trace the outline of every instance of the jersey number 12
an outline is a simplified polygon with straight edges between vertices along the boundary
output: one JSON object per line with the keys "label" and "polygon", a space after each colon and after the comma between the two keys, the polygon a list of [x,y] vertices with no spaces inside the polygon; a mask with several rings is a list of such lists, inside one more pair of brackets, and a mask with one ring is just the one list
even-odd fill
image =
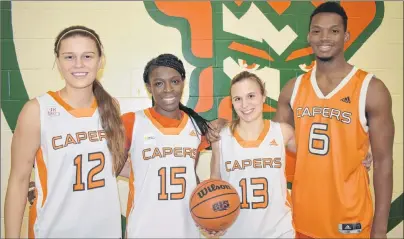
{"label": "jersey number 12", "polygon": [[86,190],[86,184],[87,186],[87,190],[98,188],[105,186],[105,180],[103,179],[94,180],[94,176],[95,176],[103,170],[105,165],[105,157],[103,153],[101,152],[94,152],[88,154],[88,161],[98,161],[99,163],[90,170],[87,174],[86,178],[87,183],[83,182],[82,168],[83,160],[82,154],[78,155],[74,158],[74,165],[76,168],[76,181],[73,185],[73,191],[82,191]]}

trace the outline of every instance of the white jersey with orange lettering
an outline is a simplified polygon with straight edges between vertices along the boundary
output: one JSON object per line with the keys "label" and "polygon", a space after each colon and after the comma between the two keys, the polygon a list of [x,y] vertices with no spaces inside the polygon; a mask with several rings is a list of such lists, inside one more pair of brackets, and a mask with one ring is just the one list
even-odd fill
{"label": "white jersey with orange lettering", "polygon": [[285,174],[285,151],[280,124],[265,119],[264,124],[264,128],[257,140],[250,141],[246,141],[241,138],[237,132],[231,133],[230,127],[223,129],[221,133],[220,148],[220,166],[221,178],[225,181],[229,182],[238,192],[240,199],[240,213],[234,224],[229,228],[223,237],[230,238],[294,238],[295,234],[294,228],[292,222],[292,214],[290,201]]}
{"label": "white jersey with orange lettering", "polygon": [[133,127],[132,140],[130,151],[131,164],[132,164],[129,183],[129,193],[127,215],[127,238],[163,238],[167,237],[174,238],[200,238],[200,233],[191,216],[189,208],[189,201],[190,195],[196,186],[195,160],[201,139],[196,132],[191,118],[185,113],[178,128],[165,128],[154,119],[150,113],[149,109],[135,113],[135,122]]}
{"label": "white jersey with orange lettering", "polygon": [[116,179],[113,173],[112,157],[107,147],[106,135],[100,124],[100,118],[95,102],[90,109],[74,109],[62,100],[56,92],[49,92],[36,98],[40,106],[41,144],[35,159],[35,172],[36,198],[30,210],[29,231],[29,238],[94,238],[101,237],[118,238],[122,237],[121,226],[121,214],[118,190]]}

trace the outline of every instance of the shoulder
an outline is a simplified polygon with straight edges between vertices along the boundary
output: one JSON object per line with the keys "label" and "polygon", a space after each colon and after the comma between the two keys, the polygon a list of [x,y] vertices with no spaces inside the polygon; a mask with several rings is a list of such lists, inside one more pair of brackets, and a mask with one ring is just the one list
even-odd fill
{"label": "shoulder", "polygon": [[130,121],[134,121],[136,113],[134,112],[128,112],[121,115],[121,120],[125,122]]}
{"label": "shoulder", "polygon": [[38,105],[45,104],[52,104],[56,102],[56,100],[55,99],[59,97],[59,96],[57,91],[49,91],[47,92],[37,96],[34,98],[28,101],[27,103],[31,101],[37,101]]}
{"label": "shoulder", "polygon": [[380,90],[389,92],[386,86],[382,80],[374,76],[373,76],[370,81],[368,90],[370,91],[374,91],[376,92]]}
{"label": "shoulder", "polygon": [[18,128],[22,127],[23,129],[30,128],[35,128],[39,129],[40,127],[40,107],[39,103],[37,99],[32,99],[25,103],[18,117],[17,122],[17,128]]}
{"label": "shoulder", "polygon": [[390,93],[383,81],[375,77],[373,77],[370,82],[368,88],[366,96],[365,108],[366,116],[369,119],[373,117],[380,116],[386,116],[392,114],[392,98]]}
{"label": "shoulder", "polygon": [[391,104],[392,98],[391,100],[391,95],[389,90],[383,81],[375,77],[371,77],[373,78],[370,80],[367,92],[366,102],[366,106],[367,110],[370,107],[375,106],[379,106],[381,107],[387,104]]}
{"label": "shoulder", "polygon": [[[294,129],[290,124],[286,123],[282,123],[284,122],[280,123],[279,122],[279,126],[282,131],[282,133],[285,132],[293,132],[294,130]],[[272,121],[271,123],[273,123]]]}
{"label": "shoulder", "polygon": [[133,121],[136,119],[134,118],[139,118],[143,116],[144,116],[145,113],[144,112],[148,109],[142,109],[144,110],[140,110],[127,112],[121,115],[121,120],[124,121]]}
{"label": "shoulder", "polygon": [[124,121],[127,120],[134,119],[136,115],[136,112],[127,112],[121,115],[121,119]]}
{"label": "shoulder", "polygon": [[300,76],[293,78],[288,81],[283,87],[281,90],[280,94],[279,99],[280,102],[289,103],[291,98],[292,98],[293,92],[295,88],[296,82],[297,80]]}
{"label": "shoulder", "polygon": [[122,115],[121,114],[121,119],[124,126],[125,132],[125,133],[127,136],[128,137],[132,135],[136,116],[135,112],[128,112]]}
{"label": "shoulder", "polygon": [[36,115],[38,114],[39,116],[40,106],[39,101],[35,98],[30,100],[25,103],[20,113],[20,115],[24,115],[31,116]]}
{"label": "shoulder", "polygon": [[221,129],[220,132],[220,137],[222,138],[227,137],[231,137],[232,135],[230,125],[231,127],[231,122],[226,123]]}
{"label": "shoulder", "polygon": [[287,90],[293,90],[298,82],[298,85],[301,81],[308,80],[310,77],[313,71],[314,70],[310,70],[310,71],[300,74],[293,78],[287,81],[287,82],[283,88]]}
{"label": "shoulder", "polygon": [[296,83],[296,81],[298,78],[299,77],[295,77],[293,78],[288,81],[287,82],[283,88],[282,87],[282,91],[290,92],[290,93],[292,92],[294,87]]}

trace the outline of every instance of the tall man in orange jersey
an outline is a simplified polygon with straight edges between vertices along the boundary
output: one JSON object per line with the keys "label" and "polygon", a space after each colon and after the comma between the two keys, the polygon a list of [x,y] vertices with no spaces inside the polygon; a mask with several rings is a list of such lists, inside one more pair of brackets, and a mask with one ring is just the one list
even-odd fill
{"label": "tall man in orange jersey", "polygon": [[[275,120],[285,122],[295,126],[297,150],[296,165],[292,191],[294,222],[297,235],[301,237],[326,238],[357,238],[361,237],[386,238],[388,219],[392,194],[392,152],[394,133],[391,96],[383,82],[372,75],[347,63],[344,57],[344,43],[350,39],[347,29],[347,16],[343,8],[336,2],[326,2],[316,8],[310,17],[310,27],[307,39],[316,57],[315,67],[309,72],[289,81],[280,94]],[[365,157],[370,147],[370,141],[373,157],[374,171],[375,211],[373,208],[368,176],[366,169],[361,162]]]}

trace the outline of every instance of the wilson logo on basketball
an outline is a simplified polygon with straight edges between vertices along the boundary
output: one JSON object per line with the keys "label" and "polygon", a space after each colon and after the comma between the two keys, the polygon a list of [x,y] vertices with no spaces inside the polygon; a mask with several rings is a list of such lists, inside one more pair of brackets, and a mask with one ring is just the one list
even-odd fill
{"label": "wilson logo on basketball", "polygon": [[201,190],[198,193],[199,198],[201,198],[205,197],[208,193],[216,191],[216,190],[225,189],[231,190],[231,188],[227,185],[218,185],[212,184],[209,186],[205,187]]}
{"label": "wilson logo on basketball", "polygon": [[212,206],[212,208],[215,212],[219,211],[223,211],[228,210],[228,209],[230,205],[228,200],[223,200],[225,201],[220,201],[216,203],[215,202]]}

